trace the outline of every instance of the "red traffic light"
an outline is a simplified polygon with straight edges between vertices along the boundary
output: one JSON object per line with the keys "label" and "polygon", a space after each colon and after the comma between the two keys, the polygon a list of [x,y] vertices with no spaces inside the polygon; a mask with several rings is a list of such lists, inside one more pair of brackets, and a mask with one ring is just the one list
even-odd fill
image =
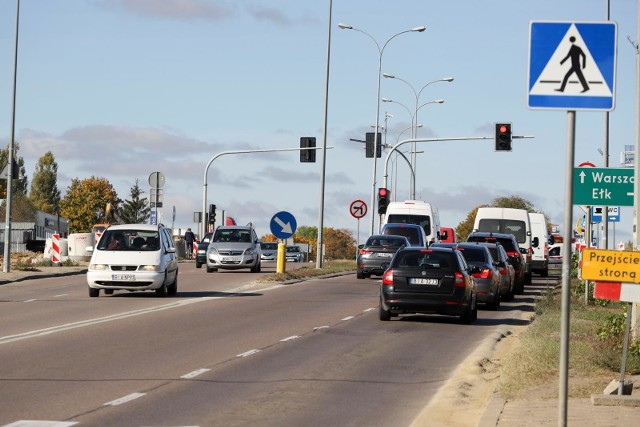
{"label": "red traffic light", "polygon": [[507,126],[505,125],[500,125],[499,127],[499,131],[500,133],[504,133],[507,132]]}
{"label": "red traffic light", "polygon": [[388,194],[388,190],[385,188],[379,188],[378,196],[379,195],[381,197],[386,197]]}

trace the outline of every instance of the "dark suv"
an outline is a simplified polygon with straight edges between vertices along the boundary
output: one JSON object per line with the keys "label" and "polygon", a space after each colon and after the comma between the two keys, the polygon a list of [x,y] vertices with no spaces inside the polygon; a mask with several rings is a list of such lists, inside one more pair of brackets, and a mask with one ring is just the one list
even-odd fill
{"label": "dark suv", "polygon": [[519,246],[514,235],[509,234],[486,232],[473,232],[468,236],[467,241],[474,242],[479,242],[500,243],[506,251],[509,258],[509,263],[514,267],[515,273],[514,293],[518,294],[522,294],[524,290],[525,282],[526,261],[522,254]]}

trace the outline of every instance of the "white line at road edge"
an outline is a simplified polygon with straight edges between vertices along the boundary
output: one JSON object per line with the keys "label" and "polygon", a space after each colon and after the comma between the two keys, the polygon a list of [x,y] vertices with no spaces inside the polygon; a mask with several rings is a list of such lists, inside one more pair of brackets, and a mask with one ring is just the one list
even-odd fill
{"label": "white line at road edge", "polygon": [[19,421],[13,422],[9,424],[4,425],[3,427],[67,427],[79,424],[76,422],[52,421],[40,420],[21,420]]}
{"label": "white line at road edge", "polygon": [[257,349],[253,349],[248,351],[237,355],[236,357],[246,357],[257,353],[261,351],[262,350]]}

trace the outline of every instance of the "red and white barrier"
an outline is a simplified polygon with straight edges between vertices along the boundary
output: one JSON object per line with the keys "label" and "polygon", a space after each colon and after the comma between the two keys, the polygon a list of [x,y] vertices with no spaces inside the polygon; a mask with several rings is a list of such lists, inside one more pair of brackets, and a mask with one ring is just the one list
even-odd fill
{"label": "red and white barrier", "polygon": [[61,261],[60,260],[60,235],[58,234],[53,234],[52,237],[52,263],[55,265],[59,265]]}
{"label": "red and white barrier", "polygon": [[192,253],[195,258],[196,253],[197,255],[198,246],[198,242],[193,241],[195,242],[193,242],[193,246]]}
{"label": "red and white barrier", "polygon": [[615,282],[600,282],[596,281],[594,288],[594,298],[627,302],[636,303],[640,302],[640,284]]}

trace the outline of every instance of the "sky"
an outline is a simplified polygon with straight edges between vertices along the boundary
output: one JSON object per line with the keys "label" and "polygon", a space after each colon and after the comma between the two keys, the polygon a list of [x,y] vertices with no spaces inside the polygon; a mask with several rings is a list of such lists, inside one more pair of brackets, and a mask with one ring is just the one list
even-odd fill
{"label": "sky", "polygon": [[[298,151],[218,155],[228,151],[298,148],[300,137],[315,136],[322,146],[326,103],[326,167],[324,175],[324,226],[351,230],[359,242],[369,236],[373,182],[372,159],[365,157],[362,141],[376,123],[378,70],[405,80],[381,78],[380,96],[395,102],[380,102],[379,124],[386,128],[386,143],[392,145],[409,137],[417,92],[426,84],[450,76],[455,80],[430,84],[419,95],[418,138],[490,137],[486,139],[417,143],[416,197],[438,207],[442,226],[457,226],[473,208],[503,196],[522,196],[563,228],[567,131],[566,110],[540,110],[528,108],[529,27],[531,21],[604,21],[607,16],[607,0],[462,0],[436,1],[414,0],[333,0],[330,27],[329,0],[21,0],[15,114],[15,134],[30,184],[37,160],[50,150],[58,163],[58,186],[63,196],[73,178],[105,177],[124,201],[136,181],[149,197],[149,175],[159,171],[165,176],[161,221],[176,228],[196,227],[194,212],[202,211],[204,182],[208,200],[240,224],[253,223],[260,237],[270,232],[271,217],[282,210],[293,214],[299,226],[318,226],[321,201],[322,151],[316,163],[300,163]],[[610,15],[618,26],[615,108],[609,115],[609,167],[620,167],[620,154],[626,145],[635,145],[637,127],[635,49],[630,41],[637,42],[637,1],[611,0]],[[0,0],[0,145],[10,141],[17,0]],[[575,161],[604,165],[605,113],[597,111],[577,111]],[[514,140],[512,152],[495,152],[493,139],[495,122],[512,122],[513,134],[533,137]],[[401,159],[389,176],[394,200],[408,200],[410,171]],[[620,223],[610,229],[610,241],[631,240],[632,209],[622,207]],[[359,221],[350,215],[349,206],[355,200],[366,201],[369,213]],[[376,187],[382,187],[386,151],[377,163]],[[331,39],[328,94],[325,98],[329,33]],[[426,31],[395,34],[423,25]],[[338,28],[343,22],[360,31]],[[428,103],[443,98],[444,104]],[[206,166],[215,157],[205,177]]]}

